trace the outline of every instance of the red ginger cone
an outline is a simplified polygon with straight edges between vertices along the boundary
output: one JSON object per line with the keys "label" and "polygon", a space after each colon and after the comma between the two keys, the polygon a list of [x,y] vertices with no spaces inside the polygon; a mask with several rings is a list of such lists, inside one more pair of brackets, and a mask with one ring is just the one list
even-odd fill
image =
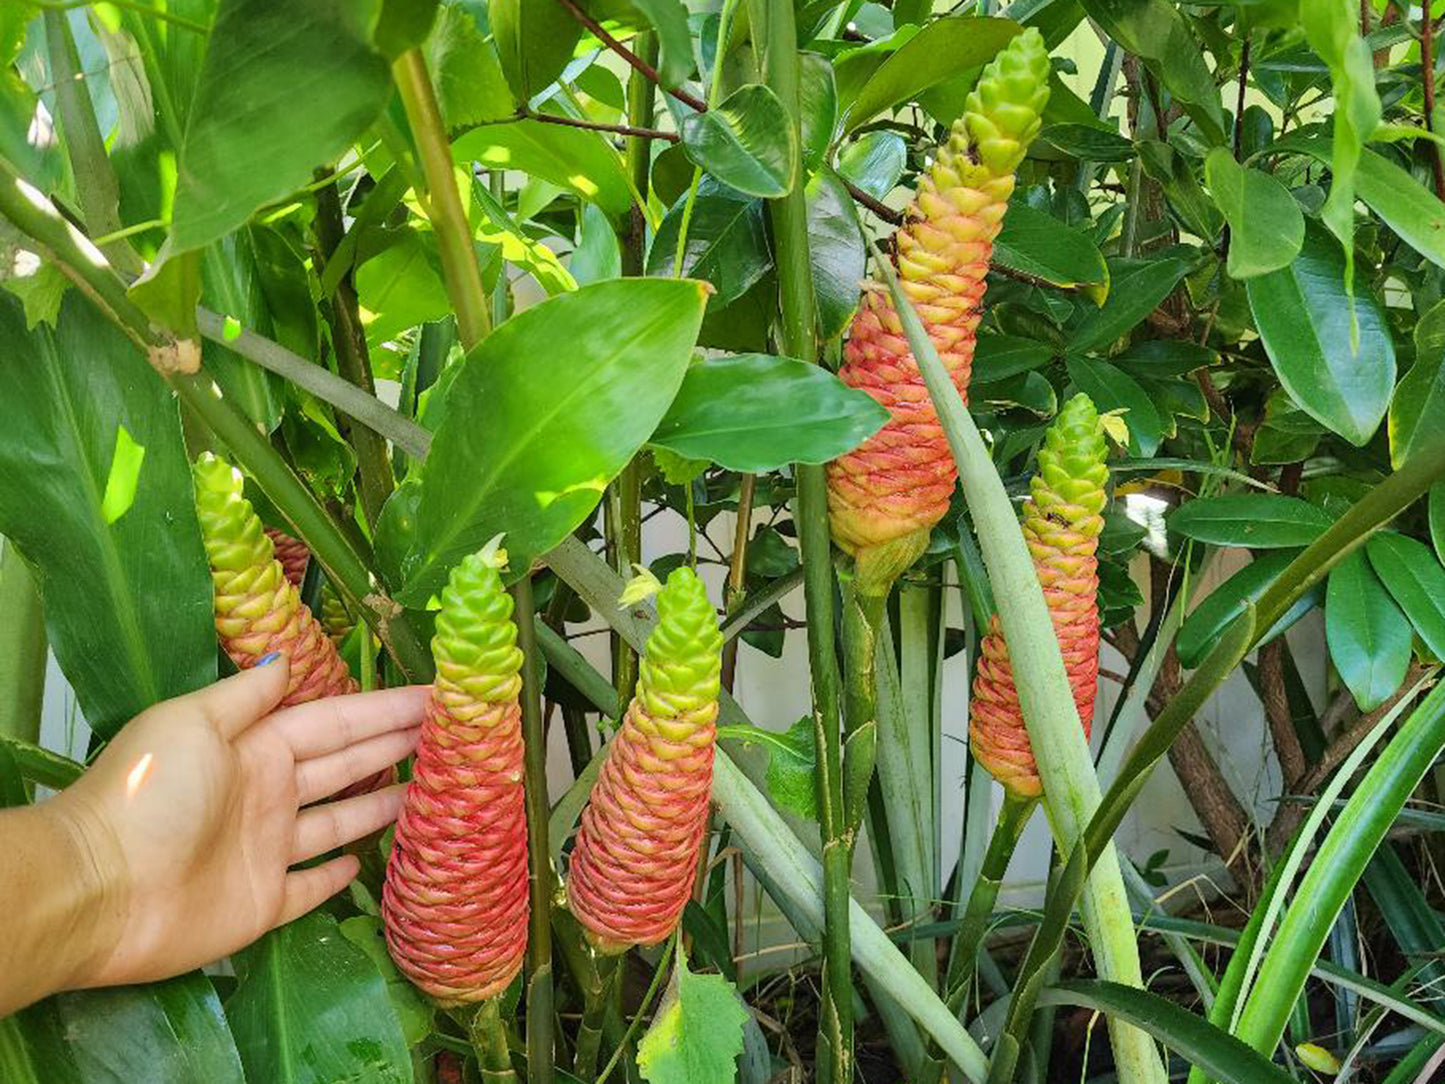
{"label": "red ginger cone", "polygon": [[311,553],[305,543],[278,529],[266,527],[265,532],[273,544],[275,558],[281,563],[287,579],[295,586],[300,588],[306,572]]}
{"label": "red ginger cone", "polygon": [[[1080,393],[1068,402],[1050,428],[1039,454],[1039,471],[1031,481],[1031,497],[1025,504],[1022,528],[1048,605],[1085,735],[1090,731],[1097,685],[1099,642],[1098,585],[1096,552],[1106,499],[1106,444],[1097,411],[1088,396]],[[974,685],[969,740],[975,756],[1006,789],[1021,797],[1038,796],[1041,786],[998,618],[994,617],[983,643]]]}
{"label": "red ginger cone", "polygon": [[487,550],[464,559],[451,573],[433,639],[437,675],[388,865],[381,905],[387,941],[396,965],[420,988],[447,1004],[482,1001],[503,992],[522,967],[527,944],[528,902],[527,836],[523,786],[524,751],[519,704],[521,651],[517,648],[512,599],[504,589],[492,555]]}
{"label": "red ginger cone", "polygon": [[282,707],[357,691],[357,686],[343,661],[275,557],[272,542],[243,493],[242,476],[227,463],[208,453],[197,461],[194,472],[198,513],[215,591],[215,623],[223,648],[239,668],[249,668],[269,653],[278,652],[288,656],[290,678]]}
{"label": "red ginger cone", "polygon": [[690,568],[675,569],[657,598],[659,620],[647,643],[636,692],[583,814],[566,884],[569,905],[596,945],[604,952],[622,952],[633,944],[658,944],[674,931],[692,891],[710,800],[722,639],[704,584]]}
{"label": "red ginger cone", "polygon": [[[928,171],[921,179],[905,225],[895,235],[899,277],[965,403],[990,254],[1014,186],[1014,174],[1040,124],[1040,115],[1048,97],[1048,56],[1039,31],[1030,28],[1018,36],[988,65]],[[892,420],[861,446],[828,466],[830,521],[835,542],[856,560],[856,583],[867,594],[885,593],[895,578],[924,552],[932,529],[946,511],[958,475],[934,407],[886,292],[869,288],[851,329],[839,375],[847,385],[863,390],[888,409]]]}

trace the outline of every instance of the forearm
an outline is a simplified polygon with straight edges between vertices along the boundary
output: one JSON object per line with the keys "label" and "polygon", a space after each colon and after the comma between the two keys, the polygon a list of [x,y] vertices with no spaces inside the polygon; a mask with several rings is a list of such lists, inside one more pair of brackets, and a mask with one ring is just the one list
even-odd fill
{"label": "forearm", "polygon": [[90,846],[63,800],[54,799],[34,806],[0,811],[0,915],[4,916],[6,932],[0,939],[0,1018],[54,992],[83,985],[105,956],[117,925],[120,903],[108,887]]}

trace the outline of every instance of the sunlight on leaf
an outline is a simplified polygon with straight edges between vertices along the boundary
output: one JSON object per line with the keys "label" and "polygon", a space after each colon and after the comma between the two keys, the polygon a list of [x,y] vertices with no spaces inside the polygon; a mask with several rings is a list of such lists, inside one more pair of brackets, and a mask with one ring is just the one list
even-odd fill
{"label": "sunlight on leaf", "polygon": [[115,448],[102,502],[102,515],[107,525],[113,524],[131,507],[134,502],[145,452],[145,447],[137,443],[123,425],[117,428]]}
{"label": "sunlight on leaf", "polygon": [[742,1030],[748,1014],[738,1003],[732,987],[723,976],[694,974],[687,969],[685,956],[679,944],[676,967],[661,1008],[638,1047],[638,1064],[648,1084],[696,1084],[703,1081],[729,1081],[735,1079],[735,1061],[743,1047]]}

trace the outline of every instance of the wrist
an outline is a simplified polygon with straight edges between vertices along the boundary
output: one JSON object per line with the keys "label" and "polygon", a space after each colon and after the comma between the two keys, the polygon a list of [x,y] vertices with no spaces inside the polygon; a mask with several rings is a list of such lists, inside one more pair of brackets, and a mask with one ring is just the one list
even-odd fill
{"label": "wrist", "polygon": [[131,892],[122,847],[106,820],[86,797],[69,790],[33,808],[49,820],[49,835],[62,864],[64,892],[56,902],[53,920],[57,930],[57,943],[68,947],[57,964],[65,973],[59,977],[58,989],[84,988],[124,981],[124,977],[108,975],[108,966],[120,943],[129,910]]}

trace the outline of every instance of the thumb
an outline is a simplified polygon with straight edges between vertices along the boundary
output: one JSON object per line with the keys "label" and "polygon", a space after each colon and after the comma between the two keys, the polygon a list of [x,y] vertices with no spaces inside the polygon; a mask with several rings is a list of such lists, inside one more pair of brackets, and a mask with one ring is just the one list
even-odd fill
{"label": "thumb", "polygon": [[224,679],[191,695],[196,698],[196,705],[212,725],[226,738],[234,738],[258,720],[274,711],[284,696],[288,685],[289,661],[285,655],[273,653],[257,661],[254,667]]}

